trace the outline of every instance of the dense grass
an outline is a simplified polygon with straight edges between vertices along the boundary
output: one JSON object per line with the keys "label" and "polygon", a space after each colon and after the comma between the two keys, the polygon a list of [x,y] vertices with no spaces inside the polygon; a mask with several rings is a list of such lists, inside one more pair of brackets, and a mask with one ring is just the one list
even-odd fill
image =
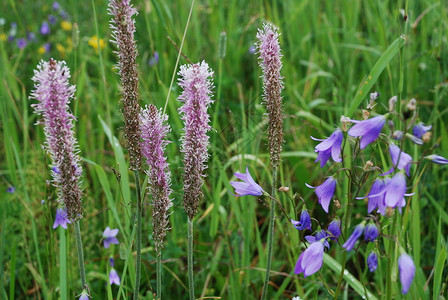
{"label": "dense grass", "polygon": [[[400,100],[417,99],[421,121],[433,125],[433,140],[439,143],[438,154],[448,157],[448,34],[448,7],[445,1],[304,1],[288,0],[278,1],[196,0],[182,52],[193,62],[206,60],[215,72],[215,102],[211,109],[213,128],[204,200],[195,222],[196,295],[234,299],[254,299],[260,296],[264,275],[266,242],[269,208],[253,197],[234,198],[229,182],[234,171],[242,171],[249,165],[253,176],[267,190],[270,185],[269,159],[266,148],[266,125],[261,98],[261,81],[257,57],[248,50],[254,43],[257,30],[266,20],[280,27],[284,69],[285,144],[279,179],[282,186],[288,186],[291,191],[280,195],[280,201],[291,216],[296,216],[303,197],[312,215],[326,225],[329,219],[304,184],[321,182],[326,173],[315,163],[314,144],[308,136],[328,136],[339,121],[341,114],[347,114],[358,90],[388,47],[403,34],[406,42],[388,62],[371,89],[381,92],[379,105],[385,107],[390,96],[397,95]],[[51,229],[56,206],[55,189],[45,182],[50,179],[49,159],[41,147],[45,139],[30,106],[31,77],[39,59],[65,59],[72,72],[71,82],[77,85],[76,100],[71,108],[77,117],[76,132],[84,162],[84,200],[85,216],[81,224],[89,285],[93,299],[117,298],[119,288],[108,286],[108,257],[115,257],[115,267],[122,278],[120,298],[129,298],[135,285],[133,254],[127,262],[127,273],[123,274],[127,246],[132,238],[135,186],[128,168],[119,109],[119,79],[113,68],[115,61],[108,23],[107,1],[65,1],[60,3],[69,15],[68,21],[79,25],[79,47],[70,47],[71,30],[61,30],[59,18],[50,35],[43,38],[38,33],[40,25],[51,13],[51,1],[10,1],[0,3],[6,23],[0,30],[7,37],[11,22],[17,22],[17,38],[25,36],[27,30],[36,32],[38,40],[19,50],[14,42],[2,39],[0,46],[1,87],[0,92],[1,132],[0,163],[1,185],[0,216],[0,299],[59,299],[65,285],[68,298],[72,299],[80,293],[73,227],[66,231]],[[438,294],[447,295],[448,275],[443,257],[447,250],[446,233],[448,229],[448,168],[428,164],[420,177],[419,189],[415,187],[411,212],[405,215],[402,231],[408,238],[408,250],[415,260],[418,271],[408,299],[438,299]],[[178,51],[167,36],[180,46],[191,2],[183,0],[161,1],[134,1],[139,13],[136,19],[139,58],[141,103],[164,107]],[[181,156],[179,150],[182,123],[177,112],[179,88],[174,84],[167,107],[171,131],[168,152],[173,177],[174,205],[170,219],[172,228],[167,237],[163,258],[164,264],[163,294],[168,299],[187,299],[186,248],[187,217],[182,208]],[[303,247],[302,238],[287,220],[279,214],[276,225],[270,299],[282,299],[299,295],[304,299],[330,298],[327,288],[335,290],[337,284],[338,266],[327,259],[320,273],[307,278],[293,274],[293,267]],[[143,299],[151,299],[155,286],[155,260],[150,227],[150,206],[146,205],[141,293]],[[359,273],[350,261],[347,269],[356,278],[368,281],[367,288],[376,296],[383,296],[387,276],[392,276],[395,298],[401,297],[397,274],[387,274],[383,265],[375,274]],[[118,237],[122,245],[103,249],[100,236],[106,226],[121,229]],[[88,43],[94,34],[105,40],[106,46],[99,52]],[[227,50],[224,59],[218,56],[221,32],[227,33]],[[343,298],[359,298],[354,288],[344,284]],[[46,41],[52,41],[51,51],[40,55],[38,49]],[[365,205],[355,207],[355,214],[359,219],[365,215]],[[330,256],[338,258],[342,252],[341,247],[331,247]],[[157,50],[160,61],[151,67],[148,61]],[[5,193],[9,185],[17,188],[13,194]],[[60,276],[60,269],[67,269],[67,277]],[[359,99],[366,105],[368,97]],[[66,50],[57,49],[57,42]]]}

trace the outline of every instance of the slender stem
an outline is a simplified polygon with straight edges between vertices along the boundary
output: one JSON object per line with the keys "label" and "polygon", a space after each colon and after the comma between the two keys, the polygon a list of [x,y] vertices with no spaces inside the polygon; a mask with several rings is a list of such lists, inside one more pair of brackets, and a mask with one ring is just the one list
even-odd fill
{"label": "slender stem", "polygon": [[142,206],[141,195],[140,184],[139,171],[135,169],[134,175],[136,187],[137,199],[137,221],[136,252],[136,278],[133,299],[137,300],[139,296],[140,281],[141,273],[141,251],[142,229]]}
{"label": "slender stem", "polygon": [[162,271],[161,255],[162,251],[160,249],[156,255],[157,256],[156,261],[156,275],[157,285],[156,290],[157,294],[156,299],[161,299],[161,280],[162,274],[161,269]]}
{"label": "slender stem", "polygon": [[[394,260],[394,255],[391,253],[394,253],[395,241],[390,241],[388,252],[389,256],[387,258],[387,266],[386,287],[386,299],[392,299],[392,263]],[[392,229],[390,233],[392,235],[394,234],[397,221],[397,214],[395,211],[392,225]]]}
{"label": "slender stem", "polygon": [[59,227],[59,236],[60,244],[59,248],[60,268],[60,272],[59,276],[60,280],[60,299],[62,300],[66,300],[67,298],[67,261],[66,242],[65,229],[61,227]]}
{"label": "slender stem", "polygon": [[267,263],[262,295],[261,300],[267,299],[268,291],[268,285],[270,277],[270,273],[272,260],[273,244],[275,224],[275,215],[276,201],[274,200],[276,195],[277,175],[277,168],[276,165],[273,169],[273,180],[271,196],[272,195],[271,201],[270,214],[270,219],[268,236],[267,253]]}
{"label": "slender stem", "polygon": [[87,286],[85,269],[84,260],[83,250],[81,234],[79,224],[79,220],[74,223],[76,241],[78,256],[78,261],[80,274],[82,286],[81,290],[84,290]]}
{"label": "slender stem", "polygon": [[193,222],[189,217],[188,219],[188,272],[189,292],[189,298],[190,300],[194,300],[194,286],[193,265]]}

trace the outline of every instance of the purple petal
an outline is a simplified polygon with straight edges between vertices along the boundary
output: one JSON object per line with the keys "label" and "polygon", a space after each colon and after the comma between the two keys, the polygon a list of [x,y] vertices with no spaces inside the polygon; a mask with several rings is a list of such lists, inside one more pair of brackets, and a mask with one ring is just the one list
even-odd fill
{"label": "purple petal", "polygon": [[406,189],[406,181],[405,176],[401,173],[397,173],[388,183],[386,187],[385,186],[386,191],[384,196],[386,206],[394,208],[399,204],[403,197],[405,193]]}
{"label": "purple petal", "polygon": [[415,273],[415,269],[416,269],[412,259],[409,255],[408,255],[404,253],[399,257],[398,261],[398,265],[399,271],[400,281],[402,285],[402,293],[405,294],[407,293],[413,281]]}

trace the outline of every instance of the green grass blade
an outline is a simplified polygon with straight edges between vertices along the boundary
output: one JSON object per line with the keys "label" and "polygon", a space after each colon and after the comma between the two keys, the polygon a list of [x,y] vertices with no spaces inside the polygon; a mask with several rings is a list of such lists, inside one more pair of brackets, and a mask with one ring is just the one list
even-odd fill
{"label": "green grass blade", "polygon": [[345,115],[350,118],[358,108],[362,101],[367,95],[373,85],[381,74],[384,69],[395,56],[399,51],[401,47],[405,44],[405,36],[402,35],[394,41],[378,60],[372,69],[366,80],[363,80],[348,110]]}
{"label": "green grass blade", "polygon": [[[344,278],[347,282],[360,296],[364,296],[364,288],[361,282],[360,282],[347,270],[345,270],[344,274]],[[336,275],[337,274],[340,274],[341,270],[341,265],[334,259],[330,256],[328,254],[324,253],[324,264],[334,271]],[[377,299],[371,292],[367,290],[367,295],[370,300],[375,300]]]}

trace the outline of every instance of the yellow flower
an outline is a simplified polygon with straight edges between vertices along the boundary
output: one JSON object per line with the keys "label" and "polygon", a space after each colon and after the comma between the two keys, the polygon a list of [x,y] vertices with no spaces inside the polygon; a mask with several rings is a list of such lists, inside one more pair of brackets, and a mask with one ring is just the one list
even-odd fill
{"label": "yellow flower", "polygon": [[56,46],[56,49],[59,51],[62,56],[66,55],[65,54],[65,52],[66,50],[62,44],[58,43]]}
{"label": "yellow flower", "polygon": [[43,54],[47,51],[46,50],[44,46],[42,46],[38,48],[38,53],[42,55]]}
{"label": "yellow flower", "polygon": [[64,31],[68,31],[72,30],[72,24],[69,22],[64,20],[62,21],[61,22],[61,27]]}
{"label": "yellow flower", "polygon": [[[95,34],[95,36],[93,36],[89,39],[88,44],[92,47],[97,51],[98,51],[98,38]],[[104,48],[106,45],[106,43],[104,39],[99,39],[99,46],[100,50],[104,49]]]}
{"label": "yellow flower", "polygon": [[0,33],[0,40],[2,41],[6,41],[6,34],[2,33],[1,35]]}

